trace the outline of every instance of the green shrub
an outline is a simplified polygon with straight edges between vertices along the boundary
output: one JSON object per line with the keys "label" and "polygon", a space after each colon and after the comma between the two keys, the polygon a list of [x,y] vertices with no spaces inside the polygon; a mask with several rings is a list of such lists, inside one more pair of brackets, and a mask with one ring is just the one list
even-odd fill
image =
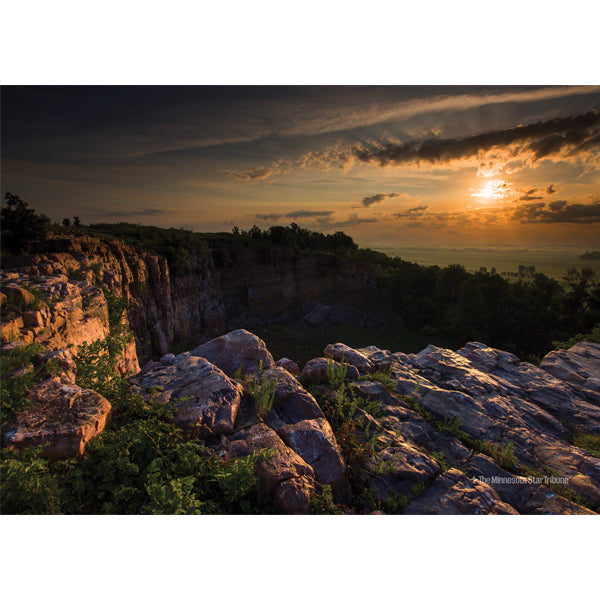
{"label": "green shrub", "polygon": [[[52,360],[41,362],[40,357],[44,351],[43,347],[37,344],[32,344],[27,346],[20,346],[3,352],[0,364],[0,375],[2,382],[2,388],[0,393],[1,401],[1,421],[4,423],[20,412],[26,409],[29,404],[26,393],[44,379],[58,375],[61,370],[57,362]],[[22,375],[16,377],[12,374],[19,369],[26,369]]]}
{"label": "green shrub", "polygon": [[337,363],[329,358],[327,365],[326,376],[330,386],[336,389],[343,385],[347,375],[348,367],[344,360],[343,355],[341,362]]}
{"label": "green shrub", "polygon": [[264,418],[271,409],[273,404],[277,382],[276,377],[265,377],[261,372],[258,376],[246,379],[246,388],[251,397],[253,398],[259,415]]}
{"label": "green shrub", "polygon": [[599,458],[600,458],[600,435],[591,433],[580,432],[576,432],[573,436],[571,442],[572,445],[582,448],[587,450]]}

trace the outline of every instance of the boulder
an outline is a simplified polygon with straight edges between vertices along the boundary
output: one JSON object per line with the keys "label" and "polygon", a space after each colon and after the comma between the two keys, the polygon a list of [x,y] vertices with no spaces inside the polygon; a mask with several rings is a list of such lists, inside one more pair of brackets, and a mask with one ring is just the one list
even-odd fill
{"label": "boulder", "polygon": [[574,393],[580,396],[588,402],[600,406],[600,344],[585,342],[580,342],[568,350],[557,350],[546,355],[540,363],[540,368],[560,380]]}
{"label": "boulder", "polygon": [[293,375],[298,375],[300,370],[299,369],[299,365],[294,361],[287,358],[282,358],[276,362],[276,366],[283,368]]}
{"label": "boulder", "polygon": [[275,361],[262,340],[255,335],[243,329],[239,329],[209,341],[195,348],[190,354],[197,357],[203,357],[215,365],[230,377],[234,376],[240,369],[243,374],[257,373],[262,369],[267,370],[275,367]]}
{"label": "boulder", "polygon": [[7,424],[2,443],[9,449],[18,450],[34,446],[48,445],[41,451],[44,456],[55,458],[77,457],[83,454],[85,447],[89,441],[103,430],[111,405],[103,396],[91,390],[83,390],[75,385],[67,385],[54,380],[47,380],[29,392],[30,406]]}
{"label": "boulder", "polygon": [[142,394],[146,399],[163,403],[170,403],[174,409],[174,423],[183,428],[196,428],[200,436],[205,438],[233,432],[234,424],[240,405],[243,389],[239,383],[231,379],[217,367],[205,359],[187,352],[177,356],[171,366],[156,362],[148,365],[138,374],[128,379],[134,386],[134,390]]}
{"label": "boulder", "polygon": [[336,502],[342,502],[350,497],[350,489],[347,478],[345,464],[334,435],[327,420],[322,418],[299,421],[298,423],[285,425],[277,430],[278,435],[300,456],[313,468],[317,481],[323,485],[330,485]]}
{"label": "boulder", "polygon": [[276,382],[273,401],[273,408],[276,412],[278,416],[284,423],[292,424],[302,420],[319,419],[324,419],[324,414],[313,396],[305,390],[295,378],[291,374],[281,367],[276,368],[263,372],[263,377],[268,378],[274,378]]}
{"label": "boulder", "polygon": [[[327,380],[327,373],[330,364],[332,364],[335,374],[341,368],[341,364],[326,358],[316,358],[307,362],[302,370],[301,375],[314,382],[323,382]],[[359,374],[358,369],[352,365],[344,365],[347,370],[345,380],[354,380],[358,378]]]}
{"label": "boulder", "polygon": [[369,358],[357,350],[355,350],[342,343],[335,343],[327,346],[324,351],[324,356],[332,359],[338,362],[344,362],[357,368],[360,373],[365,374],[371,373],[374,369],[374,365]]}
{"label": "boulder", "polygon": [[274,450],[273,458],[255,464],[255,473],[259,480],[259,489],[266,494],[273,494],[275,506],[279,512],[289,514],[304,514],[308,512],[310,498],[318,489],[313,468],[302,458],[284,443],[277,434],[263,423],[256,423],[227,438],[223,436],[219,444],[215,449],[222,457],[229,459],[247,456],[262,449],[270,449]]}

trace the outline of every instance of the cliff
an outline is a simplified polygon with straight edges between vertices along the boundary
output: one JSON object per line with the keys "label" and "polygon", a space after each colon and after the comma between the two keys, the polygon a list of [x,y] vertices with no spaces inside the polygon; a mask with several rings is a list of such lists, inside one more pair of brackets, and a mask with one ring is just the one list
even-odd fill
{"label": "cliff", "polygon": [[[257,249],[242,242],[234,243],[212,240],[206,249],[190,248],[183,250],[185,267],[173,275],[165,259],[117,240],[104,242],[89,236],[62,236],[49,237],[31,257],[10,258],[4,261],[5,279],[18,275],[27,277],[27,285],[36,285],[35,280],[44,277],[60,278],[62,283],[77,286],[86,281],[89,286],[104,286],[131,303],[127,318],[136,338],[137,354],[141,364],[169,351],[175,346],[190,345],[223,333],[232,325],[244,324],[246,320],[271,320],[306,305],[329,301],[364,307],[374,286],[373,272],[359,262],[331,255],[297,252],[284,248]],[[29,338],[28,334],[14,331],[15,339]]]}

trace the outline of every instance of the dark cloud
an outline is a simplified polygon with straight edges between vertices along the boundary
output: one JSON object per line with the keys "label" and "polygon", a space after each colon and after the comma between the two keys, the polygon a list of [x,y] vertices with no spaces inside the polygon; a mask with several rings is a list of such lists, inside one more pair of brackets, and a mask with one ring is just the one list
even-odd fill
{"label": "dark cloud", "polygon": [[517,192],[521,194],[518,198],[518,201],[527,201],[540,200],[544,199],[544,196],[548,196],[558,192],[562,188],[557,188],[554,184],[550,184],[549,186],[543,187],[538,186],[527,189],[517,189]]}
{"label": "dark cloud", "polygon": [[372,196],[364,197],[362,201],[363,206],[368,207],[372,206],[373,204],[380,203],[386,200],[395,198],[399,198],[405,196],[404,194],[397,193],[383,193],[377,194]]}
{"label": "dark cloud", "polygon": [[352,213],[346,221],[340,221],[332,222],[331,225],[332,227],[339,228],[348,227],[362,224],[373,223],[379,222],[381,219],[377,217],[359,217],[356,213]]}
{"label": "dark cloud", "polygon": [[265,180],[274,175],[276,171],[270,167],[261,167],[249,170],[231,171],[226,171],[227,174],[234,178],[245,181],[261,180]]}
{"label": "dark cloud", "polygon": [[261,213],[258,213],[254,216],[258,219],[266,221],[278,221],[280,218],[284,216],[283,214],[279,213],[271,213],[265,214]]}
{"label": "dark cloud", "polygon": [[299,210],[289,212],[284,215],[287,218],[298,218],[321,217],[331,217],[335,211],[321,211]]}
{"label": "dark cloud", "polygon": [[418,217],[428,210],[428,205],[421,205],[408,209],[401,213],[395,213],[394,216],[398,218],[404,218],[413,219]]}
{"label": "dark cloud", "polygon": [[535,194],[541,192],[541,188],[537,187],[529,189],[522,194],[519,198],[520,201],[526,201],[539,200],[543,199],[543,196]]}
{"label": "dark cloud", "polygon": [[353,154],[359,161],[370,163],[378,163],[382,166],[390,164],[401,164],[426,162],[432,164],[445,163],[449,161],[476,157],[481,152],[485,152],[495,148],[505,148],[516,143],[521,144],[521,150],[530,150],[533,155],[533,161],[563,153],[570,155],[598,148],[600,129],[600,111],[592,110],[580,115],[554,119],[502,130],[497,130],[460,138],[435,138],[404,143],[386,142],[368,147],[354,147]]}
{"label": "dark cloud", "polygon": [[568,203],[567,201],[563,200],[556,200],[558,201],[549,202],[548,207],[551,211],[555,211],[563,209]]}
{"label": "dark cloud", "polygon": [[566,201],[556,201],[549,203],[546,208],[546,203],[538,203],[521,207],[513,212],[511,219],[518,220],[522,223],[536,223],[587,224],[600,223],[600,200],[596,200],[590,204],[574,203],[569,203]]}

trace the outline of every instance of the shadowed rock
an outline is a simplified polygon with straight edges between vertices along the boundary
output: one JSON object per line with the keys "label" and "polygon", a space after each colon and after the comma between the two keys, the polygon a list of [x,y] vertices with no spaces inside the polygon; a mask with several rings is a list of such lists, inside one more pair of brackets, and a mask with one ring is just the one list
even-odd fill
{"label": "shadowed rock", "polygon": [[276,362],[276,366],[283,368],[293,375],[299,375],[299,365],[295,362],[287,358],[282,358]]}
{"label": "shadowed rock", "polygon": [[559,350],[551,352],[540,362],[540,368],[546,371],[561,381],[574,393],[591,403],[600,406],[600,345],[586,342],[580,342],[568,350]]}

